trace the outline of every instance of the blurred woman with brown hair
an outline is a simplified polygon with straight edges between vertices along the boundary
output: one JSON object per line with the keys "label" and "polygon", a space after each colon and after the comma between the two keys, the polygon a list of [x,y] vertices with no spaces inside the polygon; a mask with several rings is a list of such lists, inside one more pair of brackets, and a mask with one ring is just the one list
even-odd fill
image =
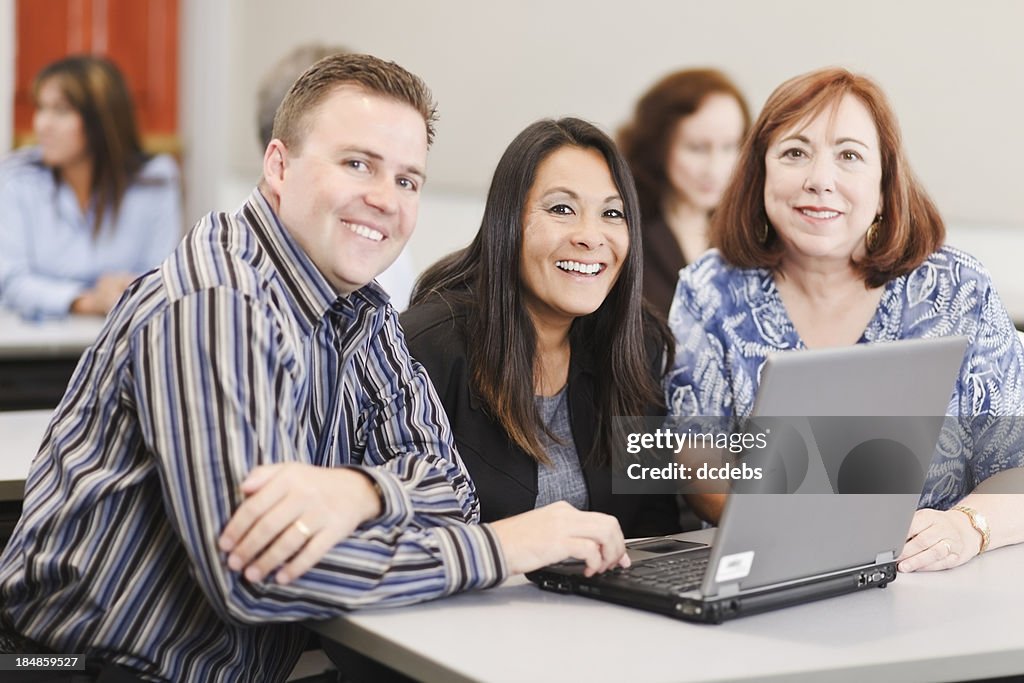
{"label": "blurred woman with brown hair", "polygon": [[722,73],[713,69],[693,69],[670,73],[650,88],[637,103],[633,120],[619,132],[619,145],[631,168],[637,187],[643,224],[644,275],[643,292],[646,299],[664,316],[668,313],[680,269],[700,256],[708,247],[708,229],[711,212],[719,202],[735,163],[740,145],[751,121],[747,106],[738,88]]}
{"label": "blurred woman with brown hair", "polygon": [[71,56],[48,65],[36,77],[33,88],[36,108],[33,123],[38,145],[15,153],[3,162],[0,173],[0,304],[28,317],[47,317],[75,313],[105,315],[134,277],[157,265],[181,238],[181,195],[176,163],[168,156],[151,157],[143,152],[136,127],[131,99],[122,75],[110,61],[96,56]]}

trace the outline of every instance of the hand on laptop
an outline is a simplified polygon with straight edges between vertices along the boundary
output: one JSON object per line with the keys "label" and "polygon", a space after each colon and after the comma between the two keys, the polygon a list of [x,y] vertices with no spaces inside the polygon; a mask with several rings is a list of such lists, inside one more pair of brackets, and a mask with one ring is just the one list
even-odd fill
{"label": "hand on laptop", "polygon": [[381,502],[370,477],[353,468],[325,468],[299,463],[287,463],[256,467],[241,485],[241,492],[249,497],[235,512],[219,539],[219,548],[228,553],[228,565],[231,570],[244,572],[246,580],[258,582],[276,570],[275,581],[285,584],[302,575],[317,562],[336,544],[349,536],[360,524],[381,515]]}
{"label": "hand on laptop", "polygon": [[980,538],[965,515],[954,510],[941,511],[927,508],[918,510],[914,515],[906,543],[902,552],[897,559],[899,572],[942,570],[962,565],[978,554],[980,547]]}
{"label": "hand on laptop", "polygon": [[563,501],[555,503],[490,524],[502,547],[510,574],[515,574],[533,571],[550,564],[574,558],[586,563],[585,575],[590,576],[617,566],[628,567],[630,563],[621,529],[615,517],[601,513],[580,511]]}

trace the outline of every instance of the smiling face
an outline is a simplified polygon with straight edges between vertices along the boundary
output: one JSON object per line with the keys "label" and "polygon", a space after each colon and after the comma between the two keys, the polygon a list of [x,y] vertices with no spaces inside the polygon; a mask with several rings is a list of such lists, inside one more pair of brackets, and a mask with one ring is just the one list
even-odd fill
{"label": "smiling face", "polygon": [[863,253],[865,232],[882,209],[881,190],[881,156],[877,128],[867,107],[855,96],[845,94],[836,108],[827,107],[812,118],[781,132],[767,150],[764,201],[768,218],[785,246],[784,260],[807,257],[836,259],[848,264],[851,256],[857,260]]}
{"label": "smiling face", "polygon": [[310,114],[305,136],[290,150],[277,138],[267,148],[264,161],[264,178],[273,195],[271,202],[285,227],[329,282],[340,294],[348,294],[370,282],[395,260],[410,237],[416,222],[421,189],[425,179],[427,137],[424,117],[408,104],[370,93],[358,87],[347,85],[332,90]]}
{"label": "smiling face", "polygon": [[38,142],[43,162],[50,167],[60,169],[89,159],[88,143],[85,134],[82,116],[74,109],[62,90],[57,79],[50,77],[39,86],[33,121],[33,126]]}
{"label": "smiling face", "polygon": [[713,93],[705,98],[700,107],[691,115],[679,120],[673,133],[666,163],[666,173],[671,187],[678,199],[704,211],[710,211],[717,205],[727,184],[738,154],[744,127],[744,114],[739,104],[732,95],[721,93]]}
{"label": "smiling face", "polygon": [[571,323],[572,319],[592,313],[600,307],[616,281],[629,249],[628,226],[624,215],[623,202],[604,157],[597,150],[566,146],[552,152],[539,166],[524,207],[520,273],[527,308],[536,323],[559,325]]}

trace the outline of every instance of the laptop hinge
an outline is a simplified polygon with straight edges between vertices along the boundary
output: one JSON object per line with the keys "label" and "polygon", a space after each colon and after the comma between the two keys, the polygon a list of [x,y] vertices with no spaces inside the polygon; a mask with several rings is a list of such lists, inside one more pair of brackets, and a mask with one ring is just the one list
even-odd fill
{"label": "laptop hinge", "polygon": [[875,561],[876,564],[885,564],[894,561],[895,557],[895,552],[891,549],[878,554]]}
{"label": "laptop hinge", "polygon": [[718,584],[718,589],[716,597],[727,598],[737,594],[740,592],[739,582],[732,582],[727,584]]}

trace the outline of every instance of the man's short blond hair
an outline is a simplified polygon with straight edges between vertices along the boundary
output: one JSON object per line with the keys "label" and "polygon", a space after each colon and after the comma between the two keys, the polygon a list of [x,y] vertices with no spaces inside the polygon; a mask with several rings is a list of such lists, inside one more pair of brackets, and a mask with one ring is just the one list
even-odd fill
{"label": "man's short blond hair", "polygon": [[370,93],[387,97],[408,105],[422,115],[426,129],[428,145],[433,141],[435,123],[437,119],[436,105],[429,89],[423,81],[397,64],[364,54],[345,53],[330,55],[316,62],[299,77],[287,92],[274,117],[273,137],[281,140],[288,148],[299,150],[310,126],[310,114],[336,88],[346,85],[354,85]]}

